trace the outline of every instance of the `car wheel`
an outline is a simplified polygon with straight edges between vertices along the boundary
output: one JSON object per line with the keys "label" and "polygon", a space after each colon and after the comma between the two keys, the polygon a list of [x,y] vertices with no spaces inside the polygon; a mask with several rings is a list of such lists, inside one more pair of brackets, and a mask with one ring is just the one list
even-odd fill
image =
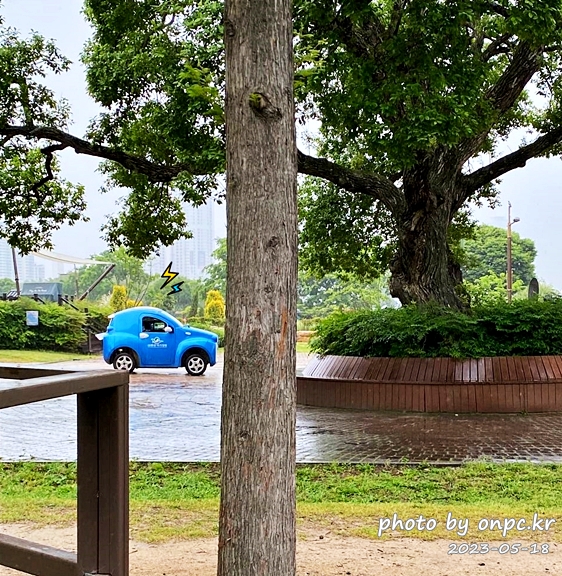
{"label": "car wheel", "polygon": [[131,373],[136,369],[136,363],[134,357],[130,353],[126,352],[121,352],[116,355],[114,359],[113,364],[114,369],[119,370],[127,371]]}
{"label": "car wheel", "polygon": [[203,375],[207,367],[207,360],[202,355],[198,353],[194,353],[187,356],[185,360],[185,368],[188,373],[193,376],[199,376]]}

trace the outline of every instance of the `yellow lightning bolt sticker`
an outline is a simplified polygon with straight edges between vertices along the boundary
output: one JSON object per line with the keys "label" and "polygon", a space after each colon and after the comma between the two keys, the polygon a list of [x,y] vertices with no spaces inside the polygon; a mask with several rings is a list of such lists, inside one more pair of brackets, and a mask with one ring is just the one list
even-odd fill
{"label": "yellow lightning bolt sticker", "polygon": [[171,262],[161,276],[161,277],[166,279],[165,283],[161,286],[161,290],[165,287],[173,280],[179,275],[179,273],[171,271],[172,263],[173,262]]}

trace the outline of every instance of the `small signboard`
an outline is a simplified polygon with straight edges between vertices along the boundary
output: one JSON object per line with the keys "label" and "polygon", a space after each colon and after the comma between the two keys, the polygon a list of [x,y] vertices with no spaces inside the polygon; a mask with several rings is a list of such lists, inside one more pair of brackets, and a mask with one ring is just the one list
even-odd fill
{"label": "small signboard", "polygon": [[38,326],[39,324],[39,312],[37,311],[27,311],[26,314],[26,322],[27,326]]}
{"label": "small signboard", "polygon": [[57,302],[59,294],[62,294],[62,283],[52,282],[47,282],[43,283],[24,283],[21,292],[21,296],[28,296],[32,297],[36,294],[41,300],[46,301]]}

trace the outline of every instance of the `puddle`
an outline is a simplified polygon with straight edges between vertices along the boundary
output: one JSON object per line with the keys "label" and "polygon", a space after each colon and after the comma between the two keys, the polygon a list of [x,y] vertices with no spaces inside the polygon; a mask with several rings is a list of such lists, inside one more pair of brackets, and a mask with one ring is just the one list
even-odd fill
{"label": "puddle", "polygon": [[[468,460],[562,462],[562,414],[456,416],[441,414],[368,413],[360,411],[299,407],[297,418],[297,461],[302,462],[460,462]],[[130,389],[130,458],[139,461],[218,461],[220,453],[220,417],[221,385],[210,378],[194,379],[181,374],[163,375],[144,374],[136,376]],[[0,410],[0,460],[72,461],[76,459],[76,401],[74,397],[65,397],[29,405]]]}

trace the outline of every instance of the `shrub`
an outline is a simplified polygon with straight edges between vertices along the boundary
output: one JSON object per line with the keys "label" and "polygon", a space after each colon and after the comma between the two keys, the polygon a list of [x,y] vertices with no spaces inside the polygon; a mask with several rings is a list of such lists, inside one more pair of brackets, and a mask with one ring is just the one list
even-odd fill
{"label": "shrub", "polygon": [[562,298],[543,302],[531,301],[518,301],[511,304],[503,303],[478,307],[465,313],[430,305],[418,307],[412,306],[396,309],[386,309],[370,312],[340,313],[333,315],[318,324],[316,336],[311,343],[312,350],[319,353],[349,356],[384,357],[440,357],[469,358],[495,356],[562,355]]}
{"label": "shrub", "polygon": [[195,328],[203,329],[214,333],[219,336],[218,345],[220,348],[224,347],[224,328],[217,326],[212,326],[206,323],[202,322],[190,322],[189,325]]}
{"label": "shrub", "polygon": [[[63,350],[70,351],[76,351],[84,340],[84,333],[81,328],[86,319],[84,313],[54,304],[41,304],[31,299],[22,298],[14,302],[6,302],[0,301],[0,348],[5,349]],[[39,310],[39,325],[35,327],[26,326],[26,310]]]}
{"label": "shrub", "polygon": [[209,320],[202,316],[193,316],[187,318],[186,322],[190,325],[202,324],[205,325],[211,325],[222,327],[225,325],[225,319],[213,319],[211,323]]}
{"label": "shrub", "polygon": [[73,351],[78,349],[80,345],[84,340],[84,333],[82,329],[86,319],[85,314],[71,308],[67,308],[54,303],[35,308],[39,310],[39,319],[37,349],[48,350],[64,350]]}
{"label": "shrub", "polygon": [[75,301],[72,303],[84,313],[87,308],[87,320],[95,329],[99,329],[100,331],[105,330],[109,323],[109,317],[113,312],[112,308],[106,304],[96,302],[92,302],[87,300]]}
{"label": "shrub", "polygon": [[[33,348],[36,337],[36,332],[32,328],[26,326],[26,308],[23,302],[24,299],[14,302],[0,301],[0,348],[5,349],[20,349]],[[37,309],[38,305],[32,300],[31,301],[36,307],[27,309]]]}
{"label": "shrub", "polygon": [[204,316],[207,321],[222,321],[225,317],[225,304],[224,299],[218,290],[210,290],[207,294],[204,309]]}
{"label": "shrub", "polygon": [[115,312],[123,310],[128,307],[128,301],[126,287],[118,285],[114,285],[113,287],[111,296],[109,304],[113,311]]}

